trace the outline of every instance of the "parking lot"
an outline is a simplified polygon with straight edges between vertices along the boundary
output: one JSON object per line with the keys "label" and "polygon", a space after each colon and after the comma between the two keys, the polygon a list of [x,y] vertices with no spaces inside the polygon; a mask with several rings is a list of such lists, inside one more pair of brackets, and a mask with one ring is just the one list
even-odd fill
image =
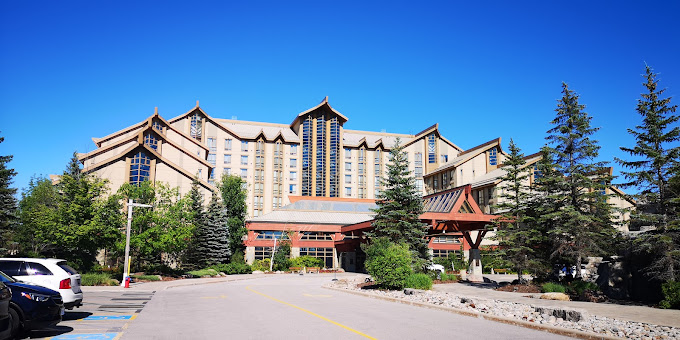
{"label": "parking lot", "polygon": [[52,339],[56,340],[73,339],[101,340],[110,339],[117,339],[132,321],[133,323],[139,314],[153,297],[156,291],[150,290],[123,290],[112,288],[108,290],[103,286],[101,290],[86,291],[83,306],[66,312],[61,323],[51,328],[30,332],[23,337],[27,339]]}

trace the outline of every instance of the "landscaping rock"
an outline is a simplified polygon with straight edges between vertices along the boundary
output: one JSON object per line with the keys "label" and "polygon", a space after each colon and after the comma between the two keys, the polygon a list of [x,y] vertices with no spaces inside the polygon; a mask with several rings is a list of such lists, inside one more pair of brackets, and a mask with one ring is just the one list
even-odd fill
{"label": "landscaping rock", "polygon": [[535,310],[536,312],[550,316],[572,322],[578,322],[582,320],[586,319],[587,313],[583,311],[572,309],[563,308],[555,307],[536,307]]}
{"label": "landscaping rock", "polygon": [[540,296],[540,299],[555,300],[564,301],[568,301],[570,300],[569,296],[563,293],[552,292],[550,293],[546,293]]}

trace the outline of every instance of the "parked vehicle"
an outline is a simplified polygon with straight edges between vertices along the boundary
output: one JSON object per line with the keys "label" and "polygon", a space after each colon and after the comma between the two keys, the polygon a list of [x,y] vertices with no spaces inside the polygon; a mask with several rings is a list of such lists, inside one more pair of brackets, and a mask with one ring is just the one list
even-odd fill
{"label": "parked vehicle", "polygon": [[431,271],[436,271],[440,273],[446,272],[445,271],[445,269],[443,265],[437,264],[432,263],[427,266],[427,269]]}
{"label": "parked vehicle", "polygon": [[9,305],[9,309],[11,333],[11,337],[15,337],[24,331],[49,327],[55,325],[61,321],[64,313],[64,308],[61,296],[59,292],[43,287],[29,284],[18,281],[5,274],[0,271],[0,281],[11,289],[12,295]]}
{"label": "parked vehicle", "polygon": [[0,258],[0,271],[16,279],[27,283],[44,287],[54,290],[60,293],[66,310],[82,306],[83,294],[80,285],[81,277],[76,270],[67,265],[66,260],[56,259],[18,258]]}
{"label": "parked vehicle", "polygon": [[10,288],[4,284],[5,283],[0,282],[0,339],[9,339],[11,336],[11,322],[9,312],[9,306],[12,295]]}

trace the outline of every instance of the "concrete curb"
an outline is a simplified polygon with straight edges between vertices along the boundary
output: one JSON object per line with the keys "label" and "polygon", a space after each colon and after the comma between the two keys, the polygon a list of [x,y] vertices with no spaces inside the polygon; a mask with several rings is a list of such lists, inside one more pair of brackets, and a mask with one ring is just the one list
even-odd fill
{"label": "concrete curb", "polygon": [[467,316],[479,318],[487,320],[538,330],[560,335],[583,339],[594,339],[619,340],[622,338],[587,332],[536,323],[488,314],[478,313],[471,312],[454,308],[418,302],[404,300],[390,297],[374,295],[369,293],[327,286],[321,286],[323,288],[340,292],[344,292],[356,295],[388,301],[401,303],[421,307],[440,310]]}

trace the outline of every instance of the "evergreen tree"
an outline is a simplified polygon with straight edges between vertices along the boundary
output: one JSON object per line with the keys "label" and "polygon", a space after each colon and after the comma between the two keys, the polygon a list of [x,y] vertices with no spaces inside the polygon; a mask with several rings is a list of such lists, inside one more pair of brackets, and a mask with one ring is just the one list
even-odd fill
{"label": "evergreen tree", "polygon": [[[13,156],[9,155],[5,156],[0,156],[0,255],[5,254],[7,242],[11,235],[17,220],[17,202],[15,196],[17,189],[11,187],[13,177],[16,176],[15,170],[7,167],[8,163],[12,160]],[[4,137],[0,137],[0,143],[4,142]]]}
{"label": "evergreen tree", "polygon": [[[585,106],[578,103],[578,96],[563,83],[563,96],[558,102],[555,119],[550,122],[555,126],[548,131],[549,153],[553,158],[555,171],[544,175],[543,185],[552,186],[544,189],[552,192],[548,199],[554,200],[551,206],[560,207],[542,216],[542,221],[553,226],[548,232],[553,238],[554,244],[553,258],[563,256],[573,261],[579,269],[585,257],[603,252],[602,245],[612,241],[616,231],[612,226],[611,206],[607,202],[606,188],[612,177],[603,171],[606,163],[596,161],[600,149],[596,140],[590,139],[598,129],[590,126],[592,118],[584,111]],[[580,272],[578,268],[575,274],[580,278]]]}
{"label": "evergreen tree", "polygon": [[499,196],[501,202],[493,208],[501,214],[501,219],[497,220],[498,228],[495,237],[499,242],[501,256],[511,263],[518,273],[518,280],[522,280],[522,272],[535,262],[535,246],[542,241],[543,236],[536,227],[534,221],[527,212],[531,201],[531,193],[529,184],[530,170],[526,164],[526,160],[520,150],[511,138],[509,146],[509,154],[504,163],[502,169],[506,174],[501,178],[502,192]]}
{"label": "evergreen tree", "polygon": [[230,175],[226,175],[222,177],[219,187],[222,198],[222,203],[225,207],[228,220],[228,233],[230,254],[235,254],[244,251],[245,247],[242,238],[248,233],[245,227],[246,207],[246,201],[247,193],[245,189],[245,182],[238,176]]}
{"label": "evergreen tree", "polygon": [[678,219],[679,208],[673,201],[678,199],[678,194],[672,181],[679,167],[680,147],[674,145],[680,138],[680,128],[677,124],[680,117],[674,114],[678,105],[671,105],[671,97],[663,98],[664,89],[659,89],[657,76],[648,65],[644,74],[646,91],[638,101],[636,109],[643,121],[633,129],[628,129],[629,133],[635,137],[636,143],[634,147],[621,147],[621,150],[631,155],[633,160],[616,159],[627,171],[622,172],[626,182],[621,184],[622,187],[632,187],[640,190],[636,197],[639,203],[638,207],[633,213],[633,219],[638,223],[645,226],[652,226],[654,230],[643,234],[636,241],[637,251],[653,257],[651,264],[646,270],[650,277],[664,281],[673,280],[680,280],[680,226],[672,222]]}
{"label": "evergreen tree", "polygon": [[187,196],[189,200],[190,210],[192,213],[192,222],[195,227],[192,239],[189,247],[187,253],[185,265],[191,269],[200,268],[204,267],[206,263],[204,251],[206,251],[206,243],[207,233],[205,229],[205,221],[206,221],[203,204],[203,198],[200,192],[199,186],[200,184],[197,177],[195,177],[192,182],[191,188]]}
{"label": "evergreen tree", "polygon": [[376,214],[372,225],[374,229],[366,234],[370,238],[384,237],[394,243],[405,243],[414,254],[414,258],[429,260],[429,252],[425,238],[426,230],[419,218],[423,211],[422,198],[415,186],[415,181],[408,168],[409,163],[406,152],[404,152],[398,138],[395,145],[390,151],[390,161],[387,165],[387,177],[380,180],[385,189],[378,195],[376,202],[378,208],[374,210]]}
{"label": "evergreen tree", "polygon": [[224,206],[222,205],[216,192],[213,191],[211,201],[205,214],[203,223],[201,224],[202,228],[201,238],[197,240],[198,242],[197,248],[200,250],[203,264],[207,266],[215,264],[227,263],[230,257],[229,246],[228,224],[228,220]]}

